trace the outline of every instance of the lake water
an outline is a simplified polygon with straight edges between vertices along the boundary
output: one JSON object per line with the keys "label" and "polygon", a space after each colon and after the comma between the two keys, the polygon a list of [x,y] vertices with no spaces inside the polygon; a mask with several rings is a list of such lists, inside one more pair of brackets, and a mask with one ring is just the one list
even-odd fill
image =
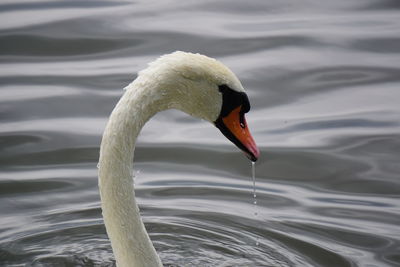
{"label": "lake water", "polygon": [[115,262],[102,219],[97,183],[97,167],[100,139],[109,114],[122,94],[122,89],[136,77],[136,73],[160,55],[177,50],[203,53],[221,60],[235,72],[248,92],[252,107],[247,119],[262,155],[256,165],[257,208],[254,204],[250,162],[210,124],[177,111],[161,112],[145,126],[139,138],[135,155],[137,197],[146,227],[165,266],[296,266],[371,267],[400,266],[400,4],[399,0],[281,1],[52,1],[2,0],[0,6],[0,266],[114,266]]}

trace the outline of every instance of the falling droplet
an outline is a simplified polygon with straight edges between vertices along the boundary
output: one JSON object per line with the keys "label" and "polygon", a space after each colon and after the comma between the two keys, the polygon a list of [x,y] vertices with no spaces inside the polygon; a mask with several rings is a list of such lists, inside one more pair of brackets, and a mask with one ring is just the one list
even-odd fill
{"label": "falling droplet", "polygon": [[136,184],[136,179],[139,175],[140,174],[140,170],[137,170],[133,172],[133,177],[132,175],[133,181],[133,185],[135,188]]}
{"label": "falling droplet", "polygon": [[253,196],[255,208],[256,208],[257,202],[256,196],[257,198],[256,189],[255,173],[255,162],[252,162],[252,173],[253,189]]}
{"label": "falling droplet", "polygon": [[[254,215],[255,219],[257,218],[258,214],[257,197],[256,188],[255,171],[255,162],[251,162],[252,164],[252,172],[253,190],[253,201]],[[260,245],[259,244],[259,240],[257,237],[256,242],[256,246]]]}

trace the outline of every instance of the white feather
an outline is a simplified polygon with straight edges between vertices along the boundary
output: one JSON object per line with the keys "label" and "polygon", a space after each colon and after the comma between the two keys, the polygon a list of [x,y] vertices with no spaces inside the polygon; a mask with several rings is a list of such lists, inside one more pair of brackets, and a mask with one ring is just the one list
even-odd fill
{"label": "white feather", "polygon": [[127,86],[126,90],[111,115],[103,135],[100,152],[99,167],[99,186],[104,220],[108,235],[110,239],[118,267],[150,267],[163,266],[152,244],[141,219],[135,197],[132,175],[133,171],[133,158],[136,139],[142,127],[154,114],[162,110],[173,108],[179,109],[189,114],[212,122],[216,120],[220,112],[222,104],[222,97],[218,89],[219,85],[225,84],[238,91],[244,91],[240,82],[228,68],[216,60],[202,55],[182,52],[176,52],[162,57],[150,64],[148,68],[140,72],[136,80]]}

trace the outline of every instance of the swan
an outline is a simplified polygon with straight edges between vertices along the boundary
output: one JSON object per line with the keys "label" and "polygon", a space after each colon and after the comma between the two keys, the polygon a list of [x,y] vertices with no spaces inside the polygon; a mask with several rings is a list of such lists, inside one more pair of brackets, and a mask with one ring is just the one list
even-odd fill
{"label": "swan", "polygon": [[126,87],[123,95],[112,112],[104,131],[101,143],[98,170],[100,196],[103,217],[106,229],[118,267],[150,267],[163,266],[150,239],[140,216],[139,208],[136,202],[132,175],[133,171],[133,158],[136,139],[141,129],[148,120],[159,111],[170,109],[178,109],[191,115],[210,122],[216,126],[224,135],[244,152],[250,160],[256,161],[259,156],[259,151],[248,129],[244,115],[250,110],[249,100],[240,82],[230,69],[215,59],[202,55],[178,51],[160,57],[139,73],[136,79]]}

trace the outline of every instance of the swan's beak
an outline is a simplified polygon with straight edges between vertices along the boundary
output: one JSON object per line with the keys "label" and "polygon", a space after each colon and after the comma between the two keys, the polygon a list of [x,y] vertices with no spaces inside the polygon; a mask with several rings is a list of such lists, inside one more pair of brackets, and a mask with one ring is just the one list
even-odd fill
{"label": "swan's beak", "polygon": [[245,119],[244,114],[241,114],[241,105],[230,112],[227,116],[223,117],[219,117],[215,123],[216,127],[219,128],[224,135],[244,152],[249,159],[254,162],[258,159],[260,153],[253,138],[250,133]]}

